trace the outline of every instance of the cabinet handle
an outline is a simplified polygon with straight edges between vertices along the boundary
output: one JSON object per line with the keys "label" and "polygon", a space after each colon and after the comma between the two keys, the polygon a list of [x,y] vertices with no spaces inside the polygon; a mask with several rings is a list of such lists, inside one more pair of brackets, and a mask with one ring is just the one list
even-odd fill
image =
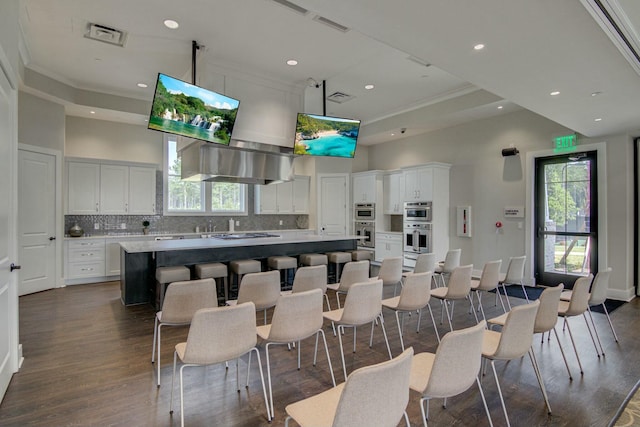
{"label": "cabinet handle", "polygon": [[92,271],[95,269],[91,268],[82,268],[81,271]]}
{"label": "cabinet handle", "polygon": [[81,254],[81,256],[93,256],[96,254],[92,253],[85,253]]}
{"label": "cabinet handle", "polygon": [[99,212],[99,204],[100,203],[96,202],[96,212]]}
{"label": "cabinet handle", "polygon": [[154,214],[156,210],[155,207],[155,203],[153,203],[152,206],[152,211]]}
{"label": "cabinet handle", "polygon": [[128,212],[128,203],[125,203],[125,212]]}

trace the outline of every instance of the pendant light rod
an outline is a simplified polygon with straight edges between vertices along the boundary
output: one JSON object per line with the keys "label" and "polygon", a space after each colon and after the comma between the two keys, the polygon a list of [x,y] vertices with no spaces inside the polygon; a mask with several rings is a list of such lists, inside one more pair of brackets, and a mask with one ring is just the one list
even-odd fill
{"label": "pendant light rod", "polygon": [[326,116],[326,80],[323,80],[322,84],[323,94],[323,116]]}
{"label": "pendant light rod", "polygon": [[196,86],[196,53],[200,46],[194,39],[192,42],[192,84]]}

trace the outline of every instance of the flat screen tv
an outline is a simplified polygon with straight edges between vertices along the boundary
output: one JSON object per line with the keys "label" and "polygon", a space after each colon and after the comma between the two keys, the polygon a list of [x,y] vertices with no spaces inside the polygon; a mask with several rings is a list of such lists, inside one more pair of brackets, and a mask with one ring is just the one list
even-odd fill
{"label": "flat screen tv", "polygon": [[355,153],[360,124],[359,120],[298,113],[297,117],[294,150],[294,154],[317,156],[327,156],[336,157],[353,158]]}
{"label": "flat screen tv", "polygon": [[214,143],[229,145],[239,105],[239,101],[207,89],[202,88],[163,74],[159,73],[147,128]]}

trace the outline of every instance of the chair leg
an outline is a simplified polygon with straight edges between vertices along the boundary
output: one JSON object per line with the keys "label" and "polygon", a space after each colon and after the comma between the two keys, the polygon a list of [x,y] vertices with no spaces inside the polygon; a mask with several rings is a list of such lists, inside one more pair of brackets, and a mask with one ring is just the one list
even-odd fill
{"label": "chair leg", "polygon": [[525,296],[525,298],[528,304],[530,302],[524,285],[521,280],[520,283],[522,289]]}
{"label": "chair leg", "polygon": [[615,341],[618,342],[618,337],[613,326],[610,316],[605,304],[603,303],[602,305],[604,312],[606,316],[611,329],[614,336]]}
{"label": "chair leg", "polygon": [[477,296],[478,304],[483,320],[486,320],[486,317],[483,308],[479,291],[475,291]]}
{"label": "chair leg", "polygon": [[[269,348],[270,342],[265,345],[265,349],[267,368],[267,378],[269,393],[269,402],[267,405],[267,409],[268,415],[274,411],[273,406],[272,384],[271,379],[270,367]],[[259,358],[259,352],[258,355]],[[263,385],[264,388],[264,382]],[[266,401],[266,395],[265,398]]]}
{"label": "chair leg", "polygon": [[437,327],[436,326],[435,320],[433,315],[432,310],[429,304],[427,304],[427,308],[428,308],[434,329],[437,339],[438,343],[440,343],[440,338]]}
{"label": "chair leg", "polygon": [[250,374],[251,356],[251,352],[249,352],[247,367],[247,375],[245,387],[247,390],[249,387],[249,378]]}
{"label": "chair leg", "polygon": [[564,361],[569,377],[570,380],[573,380],[570,370],[565,354],[563,348],[556,331],[555,327],[552,329],[553,331],[559,346]]}
{"label": "chair leg", "polygon": [[298,341],[297,344],[297,360],[298,364],[297,369],[300,370],[301,368],[300,360],[301,358],[301,341]]}
{"label": "chair leg", "polygon": [[[328,363],[330,374],[331,372],[332,383],[335,388],[336,384],[333,370],[327,344],[326,337],[324,332],[321,328],[318,332],[318,333],[322,334],[325,350],[326,355]],[[317,333],[316,335],[316,343],[317,341]]]}
{"label": "chair leg", "polygon": [[401,344],[401,348],[404,353],[404,351],[405,349],[403,339],[402,329],[400,323],[399,315],[398,311],[395,311],[395,314],[397,322],[399,333],[400,340]]}
{"label": "chair leg", "polygon": [[483,390],[480,380],[478,376],[476,376],[476,381],[483,403],[488,419],[490,427],[493,427],[493,425],[489,410],[487,404]]}
{"label": "chair leg", "polygon": [[342,340],[342,334],[344,329],[343,325],[338,325],[338,329],[337,334],[339,339],[340,349],[341,358],[343,370],[344,378],[345,382],[347,380],[346,365],[345,361],[343,345]]}
{"label": "chair leg", "polygon": [[380,320],[380,324],[382,328],[383,333],[390,360],[393,359],[388,340],[386,332],[386,329],[384,325],[384,319],[382,318],[382,314],[379,314]]}
{"label": "chair leg", "polygon": [[157,335],[158,323],[158,318],[156,314],[154,317],[155,318],[154,325],[154,332],[152,348],[152,355],[151,362],[154,363],[155,359],[155,351]]}
{"label": "chair leg", "polygon": [[[583,312],[583,316],[585,323],[590,335],[593,344],[597,354],[597,357],[600,358],[600,351],[597,346],[596,341],[594,338],[593,332],[591,331],[591,327],[587,318],[586,313],[587,312]],[[597,333],[596,331],[596,335],[597,337]],[[599,338],[598,336],[598,340],[599,342]]]}
{"label": "chair leg", "polygon": [[420,401],[420,405],[423,423],[424,427],[429,427],[427,426],[428,410],[428,406],[429,398],[423,397],[422,397]]}
{"label": "chair leg", "polygon": [[177,354],[174,350],[174,360],[173,367],[172,382],[170,398],[170,414],[173,414],[173,397],[175,378],[177,359]]}
{"label": "chair leg", "polygon": [[596,327],[592,314],[592,313],[589,306],[588,308],[588,312],[591,323],[593,327],[594,332],[600,348],[600,352],[604,357],[604,350],[598,333]]}
{"label": "chair leg", "polygon": [[565,326],[569,333],[570,337],[574,350],[580,369],[580,373],[583,374],[583,370],[580,359],[578,354],[576,345],[572,335],[568,321],[568,320],[565,316],[564,321],[564,325],[562,326]]}
{"label": "chair leg", "polygon": [[160,375],[160,370],[161,364],[160,359],[161,359],[160,355],[161,345],[161,331],[162,323],[159,323],[157,329],[157,358],[156,362],[157,368],[157,387],[159,388],[161,384]]}
{"label": "chair leg", "polygon": [[491,360],[490,362],[491,364],[499,395],[501,403],[505,417],[507,425],[508,426],[510,426],[510,424],[507,412],[506,407],[500,385],[495,367],[495,361]]}
{"label": "chair leg", "polygon": [[450,327],[450,331],[453,331],[452,323],[451,318],[446,300],[443,300],[443,304],[446,311],[446,316],[448,320]]}
{"label": "chair leg", "polygon": [[406,426],[407,427],[411,427],[410,424],[410,423],[407,412],[405,410],[403,414]]}
{"label": "chair leg", "polygon": [[421,321],[422,309],[418,309],[417,311],[418,315],[417,325],[416,329],[416,333],[419,333],[419,330]]}
{"label": "chair leg", "polygon": [[271,411],[268,403],[262,366],[259,352],[257,348],[253,347],[250,352],[255,351],[259,370],[260,374],[262,387],[263,391],[263,395],[267,412],[267,419],[270,423],[274,416],[273,408],[273,400],[271,403]]}
{"label": "chair leg", "polygon": [[545,401],[548,411],[549,416],[552,412],[543,380],[535,355],[531,347],[528,352],[533,367],[538,381]]}
{"label": "chair leg", "polygon": [[468,294],[467,297],[468,301],[469,299],[470,307],[474,315],[474,317],[476,321],[477,324],[479,321],[472,299],[471,294]]}
{"label": "chair leg", "polygon": [[327,305],[327,310],[330,311],[331,311],[330,302],[328,297],[326,293],[324,295],[325,301]]}

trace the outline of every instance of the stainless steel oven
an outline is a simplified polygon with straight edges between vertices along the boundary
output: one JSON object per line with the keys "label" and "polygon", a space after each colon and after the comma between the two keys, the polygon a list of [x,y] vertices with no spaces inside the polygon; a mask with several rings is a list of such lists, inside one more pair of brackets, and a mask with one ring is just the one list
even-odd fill
{"label": "stainless steel oven", "polygon": [[354,220],[359,221],[371,221],[375,220],[375,203],[356,203],[354,206]]}
{"label": "stainless steel oven", "polygon": [[404,202],[404,222],[413,221],[432,222],[432,201],[424,201],[422,202]]}
{"label": "stainless steel oven", "polygon": [[375,223],[372,221],[355,221],[354,226],[355,236],[363,236],[365,239],[358,239],[358,246],[370,248],[375,248]]}
{"label": "stainless steel oven", "polygon": [[424,222],[404,222],[404,250],[405,254],[412,254],[427,253],[432,251],[432,224]]}

